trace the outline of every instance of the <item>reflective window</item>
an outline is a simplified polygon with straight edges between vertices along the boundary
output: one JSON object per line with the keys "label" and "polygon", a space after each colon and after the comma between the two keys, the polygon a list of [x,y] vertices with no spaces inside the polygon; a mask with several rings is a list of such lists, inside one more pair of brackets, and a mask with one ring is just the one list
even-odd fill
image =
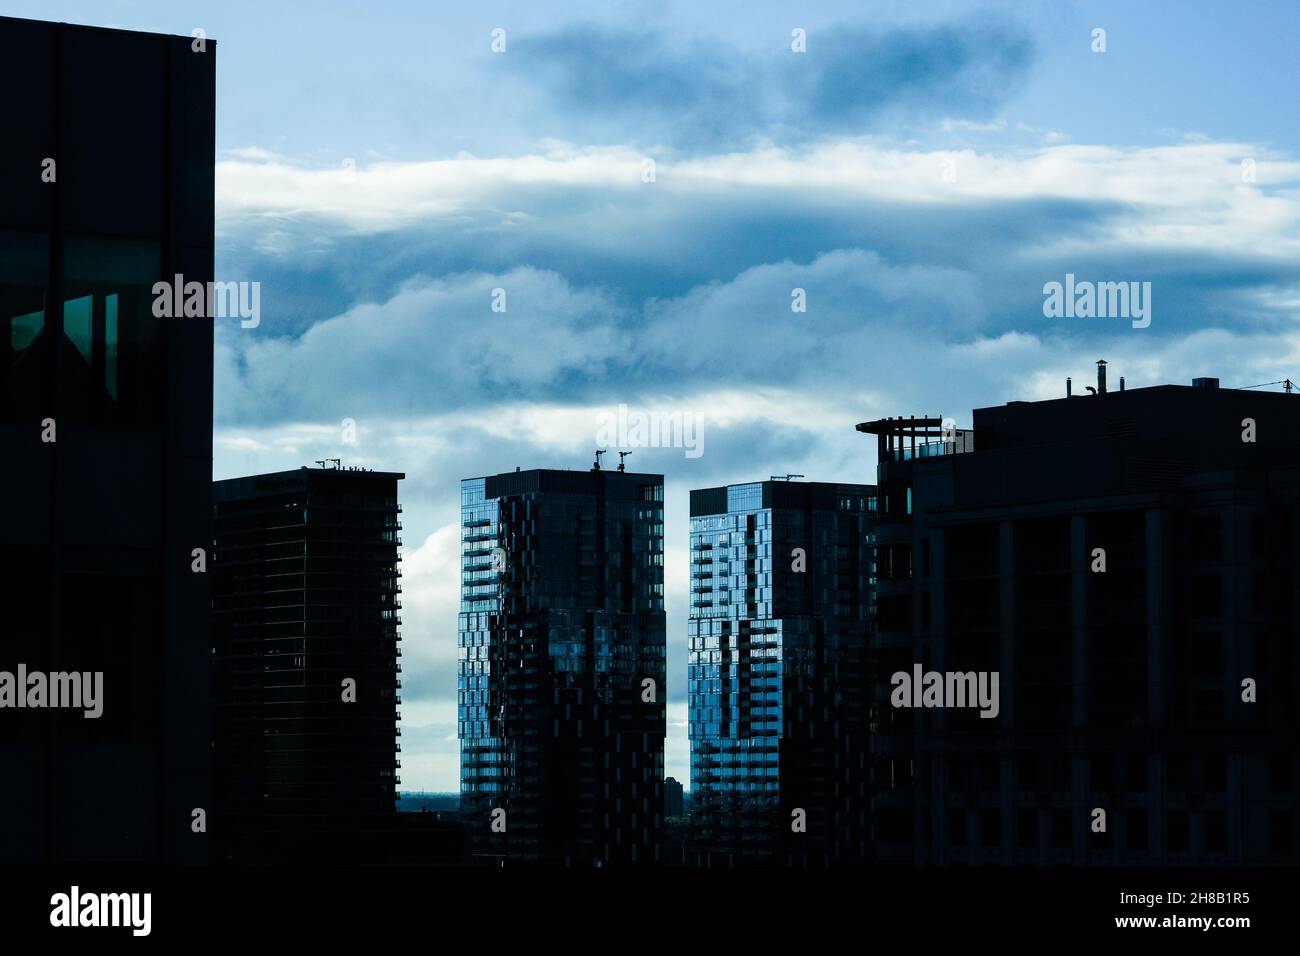
{"label": "reflective window", "polygon": [[46,316],[49,263],[48,238],[38,234],[0,231],[0,421],[8,423],[37,423],[48,414],[52,368],[49,352]]}
{"label": "reflective window", "polygon": [[69,237],[64,244],[62,390],[65,414],[75,421],[113,427],[147,427],[162,422],[163,367],[161,321],[187,321],[183,318],[160,320],[153,315],[153,286],[159,279],[161,268],[160,248],[156,242],[114,238]]}

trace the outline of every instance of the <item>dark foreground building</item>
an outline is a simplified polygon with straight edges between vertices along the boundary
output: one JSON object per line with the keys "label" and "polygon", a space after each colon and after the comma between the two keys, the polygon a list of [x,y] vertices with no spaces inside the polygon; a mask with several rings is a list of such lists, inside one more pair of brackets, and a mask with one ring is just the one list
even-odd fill
{"label": "dark foreground building", "polygon": [[193,811],[208,809],[208,576],[193,570],[193,551],[210,546],[213,328],[208,318],[160,319],[152,314],[153,285],[181,273],[189,282],[213,279],[215,42],[195,53],[190,39],[0,18],[0,88],[3,92],[3,147],[0,152],[0,495],[5,503],[0,528],[0,672],[102,673],[102,716],[87,719],[81,709],[0,709],[0,862],[204,862],[208,839]]}
{"label": "dark foreground building", "polygon": [[673,777],[666,777],[665,782],[664,813],[665,817],[682,817],[685,813],[684,786]]}
{"label": "dark foreground building", "polygon": [[213,646],[215,654],[214,701],[214,838],[222,859],[237,863],[315,861],[318,854],[331,861],[371,862],[352,855],[365,849],[367,827],[396,828],[399,677],[399,511],[397,489],[402,474],[339,468],[304,469],[214,482]]}
{"label": "dark foreground building", "polygon": [[866,670],[872,587],[868,536],[875,512],[875,486],[773,481],[691,491],[688,693],[691,752],[691,821],[693,857],[699,865],[825,865],[866,862],[869,857],[869,682]]}
{"label": "dark foreground building", "polygon": [[479,859],[588,865],[658,862],[661,858],[666,676],[663,594],[663,476],[617,471],[530,470],[462,481],[462,574],[458,692],[462,811]]}
{"label": "dark foreground building", "polygon": [[[922,864],[1209,865],[1295,864],[1296,860],[1297,646],[1300,551],[1300,395],[1221,389],[1216,379],[1198,379],[1191,385],[1107,391],[1103,367],[1096,394],[974,410],[973,431],[952,429],[936,418],[886,419],[857,426],[878,438],[881,517],[875,533],[878,621],[873,648],[879,730],[874,749],[878,852],[881,860]],[[982,717],[978,708],[893,707],[894,673],[924,671],[1000,673],[998,716]]]}

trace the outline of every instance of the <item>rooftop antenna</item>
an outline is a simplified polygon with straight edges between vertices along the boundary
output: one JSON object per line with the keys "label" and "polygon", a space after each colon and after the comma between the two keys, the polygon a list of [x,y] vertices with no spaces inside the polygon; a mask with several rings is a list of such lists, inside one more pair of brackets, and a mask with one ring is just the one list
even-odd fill
{"label": "rooftop antenna", "polygon": [[618,467],[618,471],[625,472],[625,466],[624,459],[632,453],[631,451],[620,451],[618,452],[620,460]]}
{"label": "rooftop antenna", "polygon": [[595,460],[592,471],[601,471],[601,456],[607,453],[607,450],[597,449],[595,452]]}

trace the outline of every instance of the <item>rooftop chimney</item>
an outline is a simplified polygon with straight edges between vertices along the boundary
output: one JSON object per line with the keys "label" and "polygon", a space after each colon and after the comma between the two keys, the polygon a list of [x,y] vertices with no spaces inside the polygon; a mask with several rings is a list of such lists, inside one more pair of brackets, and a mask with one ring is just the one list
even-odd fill
{"label": "rooftop chimney", "polygon": [[1066,384],[1066,394],[1067,398],[1072,396],[1072,381],[1070,377],[1067,377]]}
{"label": "rooftop chimney", "polygon": [[1193,388],[1217,389],[1219,386],[1219,379],[1210,377],[1199,377],[1193,379],[1192,384]]}
{"label": "rooftop chimney", "polygon": [[1107,390],[1106,383],[1106,367],[1107,363],[1104,359],[1097,362],[1098,369],[1097,380],[1097,390],[1098,394],[1106,394]]}

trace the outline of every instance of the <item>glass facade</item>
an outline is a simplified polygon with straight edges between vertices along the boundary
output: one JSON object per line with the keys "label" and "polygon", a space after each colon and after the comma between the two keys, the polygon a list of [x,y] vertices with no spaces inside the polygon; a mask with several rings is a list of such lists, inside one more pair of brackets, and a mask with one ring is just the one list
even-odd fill
{"label": "glass facade", "polygon": [[160,398],[162,385],[161,320],[153,315],[153,287],[161,276],[161,255],[158,243],[140,240],[69,236],[64,245],[61,356],[65,410],[68,420],[122,428],[145,428],[160,422],[162,415]]}
{"label": "glass facade", "polygon": [[666,672],[663,597],[663,477],[635,473],[530,471],[462,481],[462,595],[459,621],[458,734],[461,741],[461,805],[476,855],[520,862],[550,861],[571,864],[654,863],[661,858]]}
{"label": "glass facade", "polygon": [[[866,861],[868,853],[867,696],[866,654],[873,579],[866,541],[876,505],[872,486],[765,482],[692,492],[688,690],[692,793],[692,842],[697,862],[708,865],[759,864],[818,865]],[[801,810],[806,828],[794,825]]]}
{"label": "glass facade", "polygon": [[41,410],[48,407],[53,371],[46,329],[50,244],[45,235],[0,230],[0,413],[8,423],[39,419]]}

